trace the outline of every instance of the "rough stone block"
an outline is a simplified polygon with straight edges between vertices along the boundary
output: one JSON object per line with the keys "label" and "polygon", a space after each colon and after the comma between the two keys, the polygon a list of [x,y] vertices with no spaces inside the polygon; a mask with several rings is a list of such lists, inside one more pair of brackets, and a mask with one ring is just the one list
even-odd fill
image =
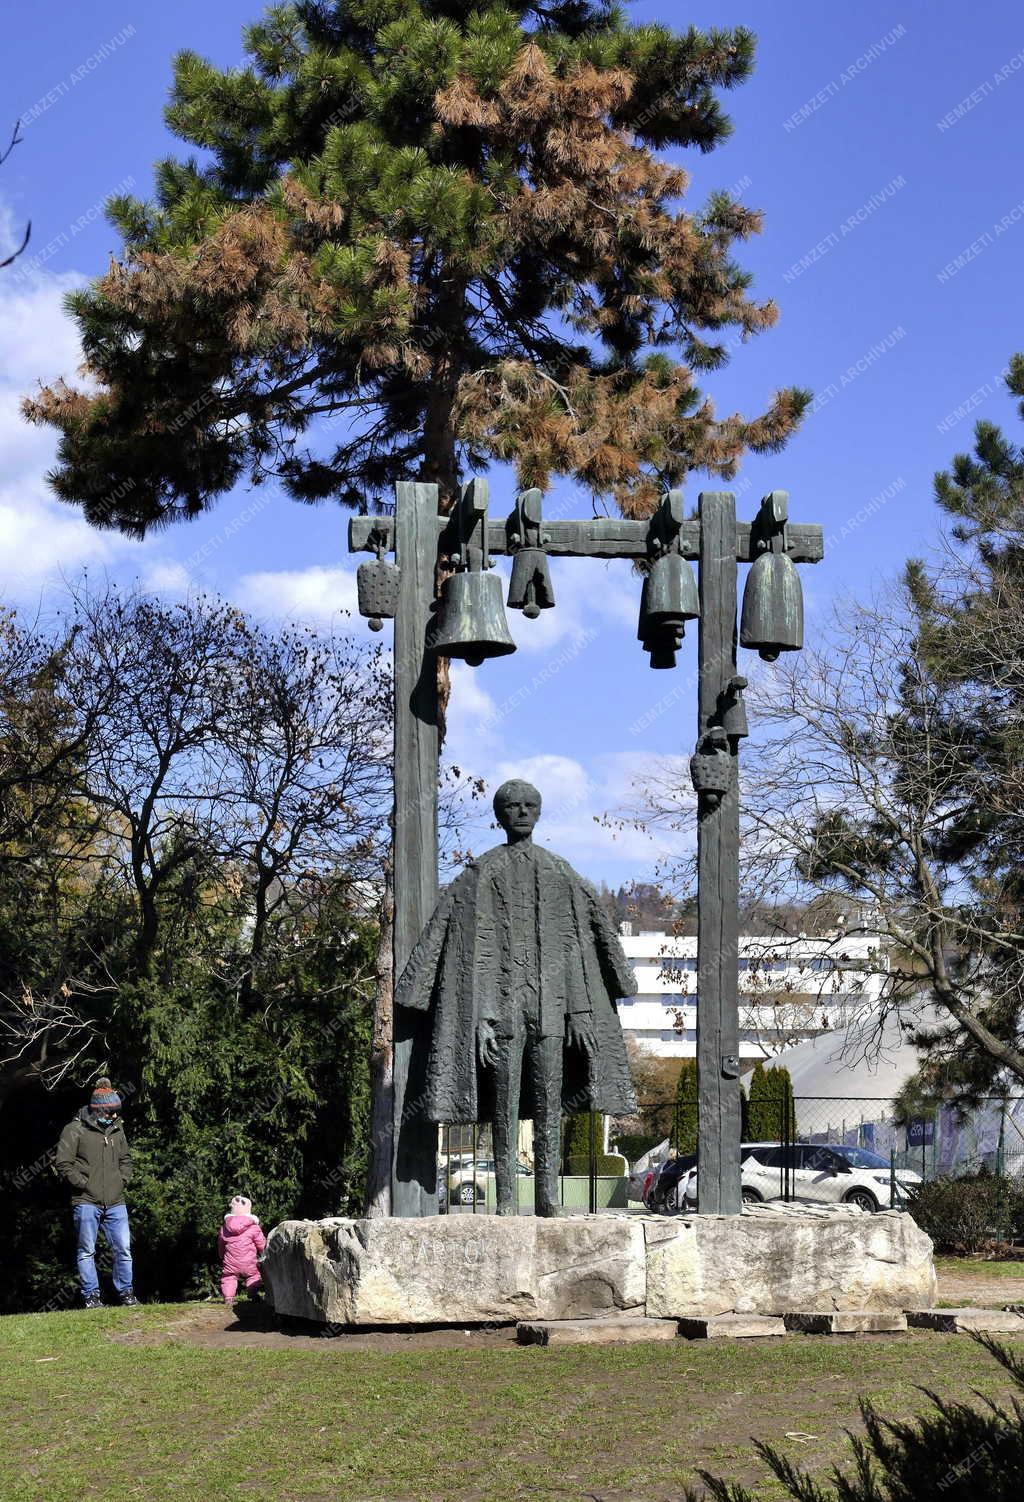
{"label": "rough stone block", "polygon": [[639,1219],[613,1215],[562,1219],[481,1215],[357,1220],[287,1221],[272,1230],[262,1266],[277,1313],[321,1322],[354,1325],[448,1324],[585,1318],[643,1306],[646,1288],[644,1230]]}
{"label": "rough stone block", "polygon": [[931,1309],[937,1297],[930,1241],[905,1214],[789,1215],[666,1218],[607,1214],[554,1219],[482,1215],[283,1223],[271,1232],[263,1265],[265,1281],[280,1314],[340,1325],[419,1325],[584,1319],[644,1310],[651,1319],[705,1318],[723,1314],[779,1316],[787,1314]]}
{"label": "rough stone block", "polygon": [[689,1317],[679,1320],[679,1334],[690,1339],[729,1339],[782,1336],[786,1334],[786,1327],[783,1319],[749,1314],[724,1314],[710,1317]]}
{"label": "rough stone block", "polygon": [[626,1315],[577,1320],[520,1322],[517,1327],[517,1338],[520,1344],[552,1345],[628,1343],[673,1340],[678,1338],[678,1322],[674,1320],[662,1320]]}
{"label": "rough stone block", "polygon": [[964,1308],[926,1308],[906,1311],[908,1324],[914,1328],[924,1328],[949,1333],[982,1332],[1024,1334],[1024,1318],[1013,1311],[968,1307]]}
{"label": "rough stone block", "polygon": [[908,1327],[906,1314],[898,1311],[851,1310],[847,1311],[830,1311],[815,1313],[788,1313],[783,1316],[786,1330],[811,1334],[840,1334],[870,1332],[884,1332],[889,1333],[906,1331]]}
{"label": "rough stone block", "polygon": [[908,1216],[895,1211],[876,1214],[698,1216],[644,1220],[647,1243],[647,1313],[653,1317],[709,1316],[729,1312],[774,1315],[812,1310],[900,1310],[934,1303],[936,1284],[931,1241]]}

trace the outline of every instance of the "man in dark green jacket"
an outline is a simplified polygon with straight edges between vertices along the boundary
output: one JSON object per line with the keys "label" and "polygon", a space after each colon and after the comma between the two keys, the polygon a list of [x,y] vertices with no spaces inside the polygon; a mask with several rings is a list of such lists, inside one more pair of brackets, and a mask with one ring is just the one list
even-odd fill
{"label": "man in dark green jacket", "polygon": [[114,1286],[122,1305],[135,1305],[128,1215],[123,1192],[131,1177],[132,1161],[119,1114],[122,1102],[106,1077],[98,1079],[88,1106],[83,1107],[62,1132],[55,1159],[56,1170],[73,1190],[72,1203],[77,1239],[77,1265],[85,1308],[102,1306],[95,1262],[96,1237],[101,1229],[112,1251]]}

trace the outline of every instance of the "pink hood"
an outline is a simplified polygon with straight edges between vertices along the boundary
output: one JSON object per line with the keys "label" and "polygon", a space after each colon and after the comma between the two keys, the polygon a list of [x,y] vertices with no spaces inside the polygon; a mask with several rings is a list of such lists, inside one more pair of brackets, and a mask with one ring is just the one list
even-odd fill
{"label": "pink hood", "polygon": [[241,1235],[252,1226],[260,1227],[258,1218],[250,1214],[234,1214],[228,1213],[224,1217],[222,1234],[226,1237]]}
{"label": "pink hood", "polygon": [[251,1214],[228,1214],[225,1217],[217,1240],[224,1272],[248,1276],[258,1272],[257,1259],[266,1244],[266,1239],[257,1218]]}

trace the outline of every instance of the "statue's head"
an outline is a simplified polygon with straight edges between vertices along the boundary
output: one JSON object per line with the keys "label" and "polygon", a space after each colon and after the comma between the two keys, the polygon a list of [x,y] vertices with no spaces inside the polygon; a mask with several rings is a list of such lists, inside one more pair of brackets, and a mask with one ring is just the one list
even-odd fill
{"label": "statue's head", "polygon": [[540,816],[542,803],[541,795],[537,788],[525,780],[513,779],[502,784],[495,794],[493,802],[494,811],[498,822],[512,841],[530,836]]}

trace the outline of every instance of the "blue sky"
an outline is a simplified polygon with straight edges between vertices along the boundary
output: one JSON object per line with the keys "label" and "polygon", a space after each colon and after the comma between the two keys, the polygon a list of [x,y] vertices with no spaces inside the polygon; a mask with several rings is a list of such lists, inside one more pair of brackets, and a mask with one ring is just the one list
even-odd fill
{"label": "blue sky", "polygon": [[[707,156],[679,154],[692,176],[689,207],[715,188],[728,188],[765,211],[765,232],[741,251],[759,296],[780,302],[779,327],[736,351],[732,365],[705,383],[720,413],[760,411],[778,386],[797,383],[816,391],[816,407],[784,454],[747,461],[735,485],[740,515],[752,515],[764,491],[787,489],[793,519],[821,522],[830,543],[825,563],[803,573],[811,627],[846,593],[869,594],[938,536],[930,477],[969,442],[978,416],[1016,425],[999,377],[1011,353],[1024,347],[1020,271],[1024,250],[1024,175],[1018,167],[1024,117],[1024,11],[1010,0],[988,0],[971,8],[923,1],[825,6],[805,0],[696,0],[683,6],[644,0],[630,14],[680,25],[748,24],[759,37],[752,80],[724,99],[736,130],[727,145]],[[300,507],[268,489],[236,491],[198,522],[138,543],[95,532],[45,493],[53,439],[20,423],[16,399],[38,381],[75,373],[75,331],[61,312],[62,293],[103,270],[118,241],[101,213],[110,192],[149,193],[153,160],[178,148],[161,123],[173,51],[188,46],[227,66],[241,61],[240,28],[259,8],[239,0],[160,7],[92,0],[88,4],[17,7],[6,20],[0,119],[24,118],[24,142],[0,170],[0,225],[9,241],[28,216],[34,221],[30,251],[0,282],[0,596],[34,607],[49,582],[87,567],[171,593],[212,587],[261,614],[329,624],[353,598],[353,560],[346,553],[347,512]],[[512,771],[532,772],[548,799],[540,835],[592,877],[616,882],[649,876],[657,849],[635,833],[612,839],[594,817],[629,802],[634,775],[662,759],[689,755],[694,737],[693,641],[688,641],[675,674],[652,674],[634,637],[638,587],[626,566],[563,561],[553,571],[559,607],[532,624],[509,612],[520,651],[478,670],[456,669],[449,750],[461,764],[494,782]],[[588,515],[590,498],[562,485],[548,499],[549,512]],[[494,515],[511,507],[512,480],[495,471],[491,489]],[[687,501],[695,501],[703,477],[693,476]],[[482,825],[473,841],[484,846],[494,838]]]}

